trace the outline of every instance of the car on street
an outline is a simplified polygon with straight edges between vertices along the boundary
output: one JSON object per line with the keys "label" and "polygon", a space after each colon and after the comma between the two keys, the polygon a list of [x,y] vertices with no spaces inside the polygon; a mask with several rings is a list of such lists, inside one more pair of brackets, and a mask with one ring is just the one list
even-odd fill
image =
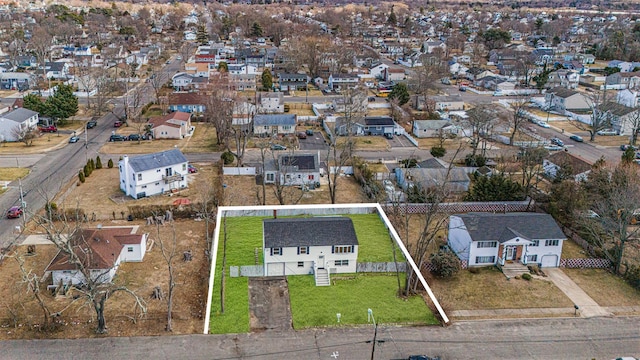
{"label": "car on street", "polygon": [[171,64],[171,60],[168,60],[164,63],[167,64]]}
{"label": "car on street", "polygon": [[48,126],[44,126],[39,128],[41,132],[46,133],[54,133],[58,131],[56,126],[54,125],[50,125]]}
{"label": "car on street", "polygon": [[287,150],[287,147],[283,145],[277,144],[272,144],[271,146],[271,150]]}
{"label": "car on street", "polygon": [[562,146],[554,145],[547,145],[543,147],[550,151],[559,151],[563,149],[563,147]]}
{"label": "car on street", "polygon": [[93,120],[92,120],[88,122],[87,121],[86,128],[89,129],[93,128],[97,125],[97,121]]}
{"label": "car on street", "polygon": [[298,132],[297,135],[298,138],[301,139],[305,139],[307,138],[307,134],[304,132]]}
{"label": "car on street", "polygon": [[78,142],[80,138],[77,136],[73,136],[69,139],[69,143],[76,143]]}
{"label": "car on street", "polygon": [[564,144],[562,140],[558,138],[552,138],[551,137],[550,142],[558,146],[564,146]]}
{"label": "car on street", "polygon": [[193,173],[197,173],[198,171],[198,169],[194,166],[190,164],[188,166],[188,173],[193,174]]}
{"label": "car on street", "polygon": [[9,208],[7,212],[6,217],[11,219],[14,218],[20,218],[20,217],[23,213],[23,211],[21,207],[19,206],[14,206],[10,208]]}
{"label": "car on street", "polygon": [[311,136],[315,135],[314,134],[314,131],[310,129],[308,129],[305,131],[306,135]]}
{"label": "car on street", "polygon": [[123,125],[122,121],[115,121],[114,123],[114,127],[121,127]]}
{"label": "car on street", "polygon": [[574,141],[578,142],[582,142],[584,141],[582,137],[577,135],[571,135],[569,138]]}
{"label": "car on street", "polygon": [[109,140],[110,142],[121,141],[125,141],[126,139],[127,138],[123,136],[118,134],[114,134],[110,136]]}
{"label": "car on street", "polygon": [[617,135],[617,132],[615,130],[611,129],[602,129],[604,130],[597,131],[596,134],[602,136],[612,136]]}
{"label": "car on street", "polygon": [[637,147],[633,145],[624,144],[620,146],[620,150],[622,151],[626,151],[628,148],[632,148],[634,151],[639,149],[637,148],[639,147]]}
{"label": "car on street", "polygon": [[550,125],[547,123],[543,121],[539,121],[538,120],[537,125],[544,128],[550,128]]}

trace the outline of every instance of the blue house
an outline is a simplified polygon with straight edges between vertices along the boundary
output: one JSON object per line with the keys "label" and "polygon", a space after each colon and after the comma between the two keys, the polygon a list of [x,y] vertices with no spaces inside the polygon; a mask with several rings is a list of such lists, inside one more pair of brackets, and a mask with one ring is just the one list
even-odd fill
{"label": "blue house", "polygon": [[391,117],[382,116],[380,117],[365,117],[364,122],[364,135],[377,135],[392,134],[394,133],[395,123]]}
{"label": "blue house", "polygon": [[173,112],[178,111],[190,113],[203,113],[206,109],[206,97],[197,93],[174,93],[169,96],[169,110]]}

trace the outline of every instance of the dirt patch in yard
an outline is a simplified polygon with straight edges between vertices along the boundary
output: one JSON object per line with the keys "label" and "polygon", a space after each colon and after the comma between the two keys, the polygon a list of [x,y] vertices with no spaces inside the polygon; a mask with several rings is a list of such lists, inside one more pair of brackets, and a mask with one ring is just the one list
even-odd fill
{"label": "dirt patch in yard", "polygon": [[292,330],[292,316],[290,306],[289,292],[286,277],[260,277],[260,278],[249,278],[249,296],[250,326],[252,332],[266,330],[287,331]]}

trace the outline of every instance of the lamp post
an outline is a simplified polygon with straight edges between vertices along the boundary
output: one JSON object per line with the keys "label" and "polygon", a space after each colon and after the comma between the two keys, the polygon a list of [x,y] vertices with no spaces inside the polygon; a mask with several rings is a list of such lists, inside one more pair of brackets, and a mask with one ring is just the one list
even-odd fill
{"label": "lamp post", "polygon": [[374,335],[372,343],[372,345],[371,360],[374,360],[375,349],[377,338],[377,324],[374,317],[372,310],[370,307],[367,311],[368,315],[368,322],[373,322],[374,328]]}
{"label": "lamp post", "polygon": [[548,123],[549,121],[550,111],[553,103],[554,93],[550,94],[550,102],[548,107],[547,108],[547,118],[546,122]]}

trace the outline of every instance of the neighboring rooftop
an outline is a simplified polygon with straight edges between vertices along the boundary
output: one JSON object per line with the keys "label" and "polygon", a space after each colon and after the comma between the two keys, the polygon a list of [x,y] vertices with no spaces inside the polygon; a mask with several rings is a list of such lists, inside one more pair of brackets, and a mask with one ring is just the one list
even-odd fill
{"label": "neighboring rooftop", "polygon": [[158,168],[187,162],[186,157],[177,149],[170,150],[157,153],[142,155],[129,158],[128,162],[133,170],[135,172],[139,172]]}

